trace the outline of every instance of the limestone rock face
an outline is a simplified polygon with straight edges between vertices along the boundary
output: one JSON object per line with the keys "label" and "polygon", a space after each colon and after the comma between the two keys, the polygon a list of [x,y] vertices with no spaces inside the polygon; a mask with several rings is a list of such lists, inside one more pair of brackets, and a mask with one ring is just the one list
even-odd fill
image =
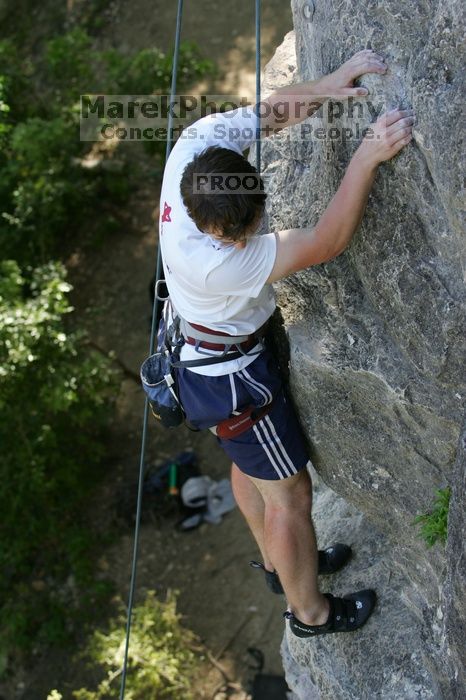
{"label": "limestone rock face", "polygon": [[388,539],[360,512],[326,486],[317,475],[313,474],[314,505],[313,514],[320,546],[324,547],[336,541],[344,541],[352,546],[354,557],[342,571],[330,577],[320,577],[321,590],[339,595],[369,587],[377,591],[378,603],[370,621],[359,633],[328,635],[309,640],[298,640],[288,629],[283,639],[281,651],[288,684],[300,700],[321,700],[334,698],[340,700],[369,700],[373,698],[388,700],[428,700],[441,697],[435,674],[424,662],[422,644],[423,623],[405,600],[411,584],[396,565],[396,551]]}
{"label": "limestone rock face", "polygon": [[[289,34],[264,73],[264,95],[278,85],[319,77],[337,68],[354,53],[369,46],[384,56],[390,68],[386,75],[363,75],[359,82],[371,92],[361,109],[332,101],[312,118],[262,142],[262,168],[268,178],[270,229],[313,226],[334,194],[360,138],[354,130],[368,126],[374,115],[399,105],[416,109],[415,140],[393,160],[380,166],[361,227],[345,252],[329,263],[300,272],[276,286],[289,348],[290,387],[309,442],[314,465],[323,481],[357,511],[354,539],[366,544],[367,567],[355,578],[341,578],[326,589],[340,594],[372,584],[381,596],[380,609],[364,630],[353,635],[336,635],[307,643],[288,636],[284,658],[298,663],[300,679],[306,666],[322,698],[451,698],[460,692],[460,589],[465,580],[462,523],[464,504],[464,465],[459,468],[458,442],[465,402],[465,246],[461,182],[462,168],[461,115],[464,87],[460,41],[464,28],[460,0],[412,0],[351,0],[292,1],[295,31]],[[411,521],[432,507],[436,489],[451,485],[453,489],[448,545],[427,549]],[[386,559],[393,578],[389,583],[375,567]],[[318,532],[325,532],[326,513],[317,523]],[[399,672],[406,677],[405,687],[395,680]],[[325,129],[326,139],[317,137],[317,127]],[[344,128],[354,133],[343,138]]]}

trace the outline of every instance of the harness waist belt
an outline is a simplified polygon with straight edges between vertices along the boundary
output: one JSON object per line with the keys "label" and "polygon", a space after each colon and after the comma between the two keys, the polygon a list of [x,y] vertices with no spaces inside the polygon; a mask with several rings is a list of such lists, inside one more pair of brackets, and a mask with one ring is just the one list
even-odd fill
{"label": "harness waist belt", "polygon": [[[205,349],[224,352],[225,350],[237,348],[244,352],[251,350],[263,337],[267,325],[267,321],[261,328],[249,335],[235,336],[229,335],[223,332],[215,331],[197,324],[185,322],[182,325],[182,331],[185,343]],[[222,342],[213,342],[207,339],[210,335]]]}

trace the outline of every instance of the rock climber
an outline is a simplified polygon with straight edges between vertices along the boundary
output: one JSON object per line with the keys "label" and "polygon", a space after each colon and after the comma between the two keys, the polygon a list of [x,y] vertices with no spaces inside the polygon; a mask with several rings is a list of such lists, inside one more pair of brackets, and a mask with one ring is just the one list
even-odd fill
{"label": "rock climber", "polygon": [[[300,270],[332,260],[346,249],[360,224],[379,164],[392,158],[412,139],[413,110],[397,109],[386,112],[371,124],[372,132],[362,139],[349,164],[338,189],[316,225],[270,232],[262,232],[266,195],[262,187],[251,188],[246,177],[261,179],[242,153],[254,142],[258,121],[256,105],[205,116],[190,127],[188,137],[180,136],[167,161],[163,178],[160,212],[160,241],[166,283],[174,312],[179,316],[184,340],[180,358],[186,364],[176,370],[179,395],[189,423],[198,429],[210,428],[232,461],[231,474],[233,494],[261,552],[266,581],[272,591],[286,595],[287,609],[284,613],[294,634],[301,637],[357,630],[367,621],[376,604],[376,591],[365,589],[338,597],[319,589],[318,575],[336,572],[351,559],[351,547],[338,543],[318,552],[311,515],[312,487],[308,468],[309,458],[295,412],[283,388],[277,361],[263,340],[265,326],[275,309],[273,283]],[[260,130],[264,136],[309,118],[326,101],[367,94],[367,90],[353,84],[362,74],[386,72],[386,62],[374,50],[360,50],[333,72],[319,79],[280,88],[261,102]],[[286,121],[277,106],[286,104]]]}

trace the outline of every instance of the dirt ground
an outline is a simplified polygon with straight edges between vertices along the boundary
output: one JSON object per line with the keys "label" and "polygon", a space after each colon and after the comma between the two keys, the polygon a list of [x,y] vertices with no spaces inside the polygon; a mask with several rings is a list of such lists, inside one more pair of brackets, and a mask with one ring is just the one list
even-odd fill
{"label": "dirt ground", "polygon": [[[285,624],[281,614],[286,607],[284,598],[271,594],[266,588],[262,573],[248,567],[248,560],[261,558],[238,508],[226,515],[220,525],[204,524],[194,531],[182,533],[173,528],[178,517],[175,512],[162,519],[154,517],[146,504],[140,535],[136,603],[143,598],[146,590],[179,589],[179,606],[185,625],[201,637],[211,654],[196,688],[196,699],[247,698],[247,683],[255,674],[247,665],[255,663],[246,648],[257,647],[265,654],[264,672],[283,674],[279,650]],[[72,299],[80,325],[87,329],[93,342],[113,353],[135,376],[148,350],[150,305],[147,287],[155,269],[158,209],[158,183],[151,175],[152,166],[139,145],[128,145],[130,161],[140,169],[138,184],[125,208],[117,213],[122,226],[97,248],[75,250],[69,257],[70,278],[75,288]],[[96,575],[104,575],[114,581],[118,594],[127,602],[130,579],[143,404],[144,398],[139,385],[132,376],[123,374],[107,448],[107,480],[96,492],[89,517],[95,519],[98,532],[117,520],[126,523],[120,540],[103,552]],[[182,37],[197,42],[205,54],[218,63],[222,72],[214,82],[197,88],[212,92],[254,91],[254,2],[245,0],[225,4],[212,0],[186,1]],[[126,51],[154,45],[167,50],[171,49],[177,2],[134,0],[130,3],[113,2],[106,12],[106,23],[100,40],[102,46],[114,46]],[[151,421],[146,463],[164,460],[187,448],[197,453],[202,473],[217,480],[229,475],[229,462],[209,432],[193,433],[184,428],[170,433]],[[48,690],[57,686],[68,700],[71,689],[82,686],[82,675],[65,651],[42,657],[39,652],[36,664],[17,676],[7,700],[45,700]],[[262,62],[267,61],[292,25],[289,4],[280,0],[263,2],[262,27]]]}

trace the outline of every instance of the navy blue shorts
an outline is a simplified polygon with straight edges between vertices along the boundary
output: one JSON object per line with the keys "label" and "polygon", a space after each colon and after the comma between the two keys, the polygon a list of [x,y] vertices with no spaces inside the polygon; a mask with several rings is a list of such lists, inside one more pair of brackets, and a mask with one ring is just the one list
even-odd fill
{"label": "navy blue shorts", "polygon": [[286,478],[305,468],[309,460],[303,436],[293,407],[285,395],[277,363],[270,351],[265,350],[247,367],[237,372],[219,376],[207,376],[193,372],[186,368],[177,368],[179,395],[188,420],[193,426],[201,429],[208,428],[251,406],[264,406],[274,400],[271,410],[251,428],[235,438],[227,440],[216,438],[228,455],[244,473],[257,478],[271,480]]}

